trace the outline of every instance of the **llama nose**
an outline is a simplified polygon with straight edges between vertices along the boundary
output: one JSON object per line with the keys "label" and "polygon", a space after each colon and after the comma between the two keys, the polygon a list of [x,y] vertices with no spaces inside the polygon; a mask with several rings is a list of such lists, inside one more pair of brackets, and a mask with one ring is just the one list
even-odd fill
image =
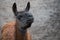
{"label": "llama nose", "polygon": [[28,19],[27,21],[29,22],[33,22],[33,19]]}

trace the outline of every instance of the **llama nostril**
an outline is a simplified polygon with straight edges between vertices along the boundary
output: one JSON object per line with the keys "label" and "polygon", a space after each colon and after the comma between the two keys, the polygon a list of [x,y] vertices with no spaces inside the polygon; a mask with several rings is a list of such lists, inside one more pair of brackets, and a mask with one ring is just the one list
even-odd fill
{"label": "llama nostril", "polygon": [[26,21],[31,21],[33,19],[29,19]]}

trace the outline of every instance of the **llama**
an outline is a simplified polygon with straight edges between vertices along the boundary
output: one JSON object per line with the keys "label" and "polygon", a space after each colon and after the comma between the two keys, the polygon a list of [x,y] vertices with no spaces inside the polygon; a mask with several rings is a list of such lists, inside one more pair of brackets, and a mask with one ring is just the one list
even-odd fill
{"label": "llama", "polygon": [[30,6],[30,2],[28,2],[26,7],[24,11],[19,11],[18,13],[16,3],[13,4],[12,9],[16,19],[15,21],[9,22],[3,26],[2,31],[2,40],[32,40],[31,37],[31,36],[28,30],[27,29],[32,26],[30,25],[33,23],[34,19],[32,14],[30,13],[29,12]]}

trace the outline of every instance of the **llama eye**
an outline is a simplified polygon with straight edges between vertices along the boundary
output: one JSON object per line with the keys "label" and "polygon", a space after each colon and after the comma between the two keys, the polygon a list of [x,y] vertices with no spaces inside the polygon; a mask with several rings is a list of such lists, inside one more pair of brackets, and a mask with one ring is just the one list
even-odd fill
{"label": "llama eye", "polygon": [[17,16],[18,19],[20,19],[24,16],[19,15],[21,16]]}
{"label": "llama eye", "polygon": [[29,17],[32,17],[32,15],[29,15]]}

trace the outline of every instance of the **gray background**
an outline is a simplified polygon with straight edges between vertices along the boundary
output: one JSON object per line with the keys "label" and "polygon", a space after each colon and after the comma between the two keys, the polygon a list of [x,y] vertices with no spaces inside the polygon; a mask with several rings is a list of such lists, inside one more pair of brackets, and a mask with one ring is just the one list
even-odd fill
{"label": "gray background", "polygon": [[60,40],[60,0],[0,0],[0,33],[1,35],[1,30],[4,24],[11,21],[15,20],[14,15],[12,11],[12,6],[15,1],[17,3],[18,11],[21,11],[25,9],[23,8],[25,8],[28,1],[30,1],[31,5],[30,13],[31,12],[33,14],[34,18],[34,22],[29,30],[30,30],[30,32],[32,36],[32,40]]}

